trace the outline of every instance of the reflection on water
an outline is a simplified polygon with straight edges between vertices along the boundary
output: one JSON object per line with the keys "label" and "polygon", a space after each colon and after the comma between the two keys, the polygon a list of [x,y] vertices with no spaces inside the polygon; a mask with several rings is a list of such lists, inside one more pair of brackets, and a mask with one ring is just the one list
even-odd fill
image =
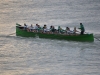
{"label": "reflection on water", "polygon": [[99,71],[100,67],[99,68],[100,62],[100,56],[99,44],[100,42],[96,41],[92,43],[84,42],[65,41],[63,39],[62,41],[58,40],[41,39],[39,38],[28,38],[18,37],[14,37],[10,36],[12,37],[0,37],[1,41],[0,44],[2,45],[0,48],[0,74],[3,75],[17,75],[15,74],[22,75],[34,75],[32,74],[41,75],[52,75],[50,74],[57,75],[65,75],[63,74],[74,75],[80,74],[83,75],[85,74],[90,75],[99,75],[100,73]]}

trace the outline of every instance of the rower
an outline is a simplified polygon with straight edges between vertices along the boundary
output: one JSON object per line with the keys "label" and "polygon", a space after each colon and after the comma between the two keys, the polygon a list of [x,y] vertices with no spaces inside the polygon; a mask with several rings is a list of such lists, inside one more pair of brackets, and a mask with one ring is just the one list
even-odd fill
{"label": "rower", "polygon": [[24,30],[27,30],[27,26],[25,22],[24,25]]}
{"label": "rower", "polygon": [[67,27],[66,26],[66,30],[67,34],[73,34],[74,32],[69,29],[71,28]]}

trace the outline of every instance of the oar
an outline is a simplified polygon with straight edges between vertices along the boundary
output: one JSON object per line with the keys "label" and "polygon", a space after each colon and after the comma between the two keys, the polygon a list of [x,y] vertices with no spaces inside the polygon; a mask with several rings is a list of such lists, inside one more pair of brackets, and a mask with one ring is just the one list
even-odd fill
{"label": "oar", "polygon": [[8,34],[11,35],[16,34],[14,33],[10,33],[12,34]]}
{"label": "oar", "polygon": [[93,38],[98,39],[96,40],[100,41],[100,39],[96,37]]}

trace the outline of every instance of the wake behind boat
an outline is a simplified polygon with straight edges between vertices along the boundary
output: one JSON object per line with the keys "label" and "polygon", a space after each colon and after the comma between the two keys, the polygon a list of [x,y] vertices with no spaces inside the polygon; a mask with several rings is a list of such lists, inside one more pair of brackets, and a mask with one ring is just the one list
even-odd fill
{"label": "wake behind boat", "polygon": [[59,34],[59,30],[56,30],[55,33],[51,32],[52,31],[44,32],[44,30],[40,29],[42,30],[37,30],[33,29],[33,31],[26,30],[25,27],[19,24],[16,24],[16,36],[29,37],[34,37],[39,36],[39,38],[43,38],[54,39],[65,40],[78,41],[89,42],[93,42],[94,41],[94,37],[93,34],[82,34],[84,35],[76,34],[71,34],[71,35],[64,33],[66,32],[62,33],[64,32],[60,33]]}

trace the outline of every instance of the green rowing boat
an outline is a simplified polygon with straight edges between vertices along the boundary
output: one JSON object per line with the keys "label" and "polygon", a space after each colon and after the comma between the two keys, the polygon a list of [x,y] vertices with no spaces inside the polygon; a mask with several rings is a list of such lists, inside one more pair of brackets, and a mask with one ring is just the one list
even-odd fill
{"label": "green rowing boat", "polygon": [[76,34],[72,35],[58,34],[50,34],[38,32],[28,32],[28,31],[23,29],[24,27],[19,24],[16,24],[16,36],[29,37],[34,37],[38,36],[39,38],[43,38],[54,39],[65,40],[78,41],[89,42],[93,42],[94,41],[94,37],[93,34],[87,34],[79,35],[81,34],[75,35]]}

